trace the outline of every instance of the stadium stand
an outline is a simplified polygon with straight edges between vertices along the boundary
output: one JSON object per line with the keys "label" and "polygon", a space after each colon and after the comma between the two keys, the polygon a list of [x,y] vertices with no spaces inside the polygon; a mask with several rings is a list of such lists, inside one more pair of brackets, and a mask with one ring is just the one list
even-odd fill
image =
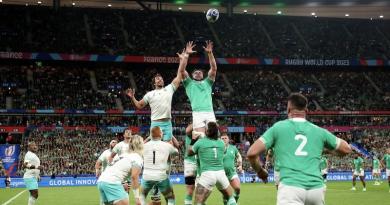
{"label": "stadium stand", "polygon": [[122,54],[174,56],[186,41],[192,40],[196,41],[208,39],[216,42],[216,55],[222,57],[253,57],[257,56],[268,57],[301,58],[322,58],[327,59],[336,58],[340,59],[357,58],[388,58],[390,53],[386,38],[389,34],[389,21],[374,21],[366,20],[322,18],[250,15],[236,14],[231,17],[221,15],[220,21],[214,25],[207,24],[201,16],[191,12],[153,12],[148,14],[144,12],[114,9],[68,8],[64,7],[57,11],[43,6],[1,6],[2,23],[0,29],[2,31],[0,47],[2,51],[30,51],[75,53]]}

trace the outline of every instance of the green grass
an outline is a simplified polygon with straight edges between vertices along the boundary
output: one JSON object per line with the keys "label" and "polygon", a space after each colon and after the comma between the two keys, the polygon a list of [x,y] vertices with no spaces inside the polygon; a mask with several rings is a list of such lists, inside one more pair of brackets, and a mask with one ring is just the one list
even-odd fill
{"label": "green grass", "polygon": [[[328,189],[326,195],[326,205],[390,205],[390,196],[388,184],[385,182],[379,186],[373,186],[372,182],[367,182],[367,192],[362,192],[362,188],[361,184],[357,184],[357,191],[350,191],[351,186],[351,182],[332,182],[328,184]],[[39,198],[36,204],[39,205],[99,205],[99,195],[96,187],[63,187],[59,188],[39,188]],[[240,205],[272,205],[276,204],[276,191],[273,184],[243,184],[241,190],[241,196],[239,202]],[[0,189],[0,204],[4,203],[17,194],[25,189],[17,188],[19,189]],[[180,205],[183,204],[185,188],[183,185],[175,185],[176,200],[176,204]],[[222,205],[221,194],[215,190],[209,199],[207,204],[213,205],[220,204]],[[13,205],[20,205],[27,204],[28,192],[26,191],[10,203]],[[133,204],[132,192],[130,195],[131,200],[131,204]]]}

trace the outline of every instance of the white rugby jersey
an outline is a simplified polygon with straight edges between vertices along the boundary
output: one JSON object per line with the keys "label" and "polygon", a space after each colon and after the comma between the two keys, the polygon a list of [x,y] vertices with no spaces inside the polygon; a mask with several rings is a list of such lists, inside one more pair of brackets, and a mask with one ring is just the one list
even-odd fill
{"label": "white rugby jersey", "polygon": [[139,154],[135,153],[130,153],[132,154],[127,154],[121,159],[113,165],[112,166],[108,166],[104,172],[101,175],[98,180],[98,182],[105,182],[115,184],[121,184],[129,174],[130,170],[135,167],[142,169],[143,164],[143,160],[141,156]]}
{"label": "white rugby jersey", "polygon": [[167,118],[171,120],[171,111],[172,97],[176,89],[174,85],[170,84],[165,87],[161,89],[156,89],[145,94],[143,98],[146,104],[149,104],[151,109],[151,120],[154,121]]}
{"label": "white rugby jersey", "polygon": [[168,177],[169,167],[168,161],[169,155],[174,153],[178,153],[178,150],[172,145],[166,142],[161,141],[151,140],[144,145],[144,164],[143,179],[150,181],[160,181],[165,179]]}
{"label": "white rugby jersey", "polygon": [[125,154],[129,154],[129,149],[130,151],[129,144],[129,143],[124,142],[126,141],[122,141],[115,145],[115,146],[112,151],[112,152],[116,153],[119,158],[122,158]]}
{"label": "white rugby jersey", "polygon": [[[24,159],[24,163],[28,162],[27,163],[35,166],[35,168],[39,168],[37,167],[40,166],[40,160],[36,154],[32,152],[28,151],[25,155]],[[38,169],[33,169],[25,168],[25,172],[23,178],[34,178],[32,177],[38,178],[40,173],[40,170]]]}
{"label": "white rugby jersey", "polygon": [[[108,160],[112,153],[111,149],[109,149],[105,150],[99,157],[98,159],[101,163],[102,161],[101,172],[103,172],[106,168],[108,165],[109,167],[109,162]],[[119,156],[117,155],[116,154],[113,160],[114,163],[118,161],[119,160]]]}

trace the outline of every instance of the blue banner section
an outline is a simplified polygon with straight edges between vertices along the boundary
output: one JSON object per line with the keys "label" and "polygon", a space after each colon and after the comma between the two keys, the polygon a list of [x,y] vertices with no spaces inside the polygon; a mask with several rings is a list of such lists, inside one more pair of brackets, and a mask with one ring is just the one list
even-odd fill
{"label": "blue banner section", "polygon": [[16,172],[17,174],[18,165],[20,150],[20,145],[11,145],[7,144],[5,145],[0,145],[0,157],[3,163],[4,168],[6,172],[6,175],[11,176],[15,176]]}
{"label": "blue banner section", "polygon": [[[39,187],[52,187],[75,186],[94,186],[98,183],[96,177],[90,176],[92,177],[76,177],[78,178],[70,177],[58,177],[54,179],[50,177],[41,177],[41,181],[39,183]],[[352,181],[352,172],[333,172],[328,174],[327,179],[329,181]],[[241,174],[240,179],[241,183],[256,183],[260,182],[259,178],[254,174]],[[25,186],[23,178],[11,178],[11,187],[16,188],[24,188]],[[176,175],[170,175],[170,181],[174,184],[184,184],[184,174],[178,174]],[[371,172],[366,172],[366,180],[369,181],[373,180]],[[0,188],[4,188],[5,186],[4,178],[0,178]],[[274,181],[273,173],[270,173],[268,179],[269,183]],[[382,180],[386,180],[387,178],[385,174],[386,173],[382,173]]]}
{"label": "blue banner section", "polygon": [[107,127],[107,130],[108,128],[111,132],[116,133],[120,133],[124,132],[124,130],[128,127],[122,127],[116,126],[114,127]]}

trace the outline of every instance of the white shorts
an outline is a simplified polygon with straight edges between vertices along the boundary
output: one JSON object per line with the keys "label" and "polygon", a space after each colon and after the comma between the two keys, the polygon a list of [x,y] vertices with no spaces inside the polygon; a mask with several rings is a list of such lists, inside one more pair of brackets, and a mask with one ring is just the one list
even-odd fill
{"label": "white shorts", "polygon": [[214,112],[194,112],[192,113],[193,121],[193,128],[201,128],[206,127],[207,123],[212,122],[216,122],[216,118]]}
{"label": "white shorts", "polygon": [[328,169],[325,169],[321,170],[321,175],[329,174],[328,173]]}
{"label": "white shorts", "polygon": [[238,179],[239,181],[239,177],[238,174],[234,174],[230,179],[227,180],[231,181],[235,179]]}
{"label": "white shorts", "polygon": [[373,171],[373,174],[380,174],[381,172],[381,170],[379,169],[373,169],[372,173]]}
{"label": "white shorts", "polygon": [[386,176],[389,177],[390,177],[390,169],[386,169]]}
{"label": "white shorts", "polygon": [[275,185],[279,185],[280,181],[280,172],[278,171],[274,171],[274,179]]}
{"label": "white shorts", "polygon": [[364,177],[364,170],[362,169],[361,168],[360,172],[359,172],[355,170],[354,169],[353,176],[357,176]]}
{"label": "white shorts", "polygon": [[230,183],[225,174],[224,170],[219,170],[221,171],[207,171],[203,172],[199,178],[198,183],[200,185],[201,185],[212,192],[213,187],[216,185],[219,190],[223,190],[227,189],[230,185]]}
{"label": "white shorts", "polygon": [[323,205],[325,204],[324,193],[325,195],[324,187],[308,190],[302,188],[291,186],[284,185],[283,183],[280,183],[277,194],[277,205]]}
{"label": "white shorts", "polygon": [[197,171],[197,165],[195,163],[184,160],[184,176],[186,177],[191,176],[196,177]]}

